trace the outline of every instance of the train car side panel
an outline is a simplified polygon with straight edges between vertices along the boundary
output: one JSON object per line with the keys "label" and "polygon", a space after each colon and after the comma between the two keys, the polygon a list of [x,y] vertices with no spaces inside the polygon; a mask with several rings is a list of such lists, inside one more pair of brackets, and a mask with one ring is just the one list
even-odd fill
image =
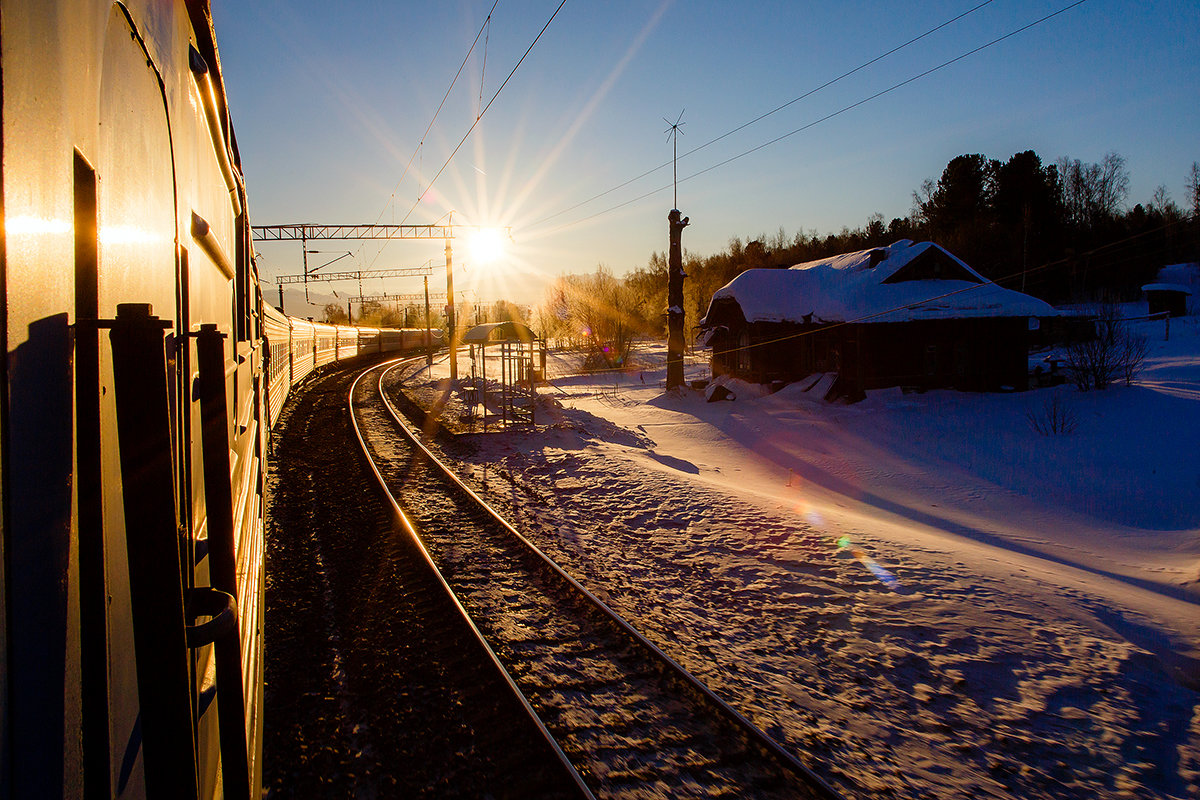
{"label": "train car side panel", "polygon": [[292,364],[291,377],[291,385],[294,386],[306,377],[315,367],[315,332],[313,323],[292,318],[291,349]]}
{"label": "train car side panel", "polygon": [[56,42],[56,21],[82,37],[69,66],[82,70],[93,66],[97,57],[96,28],[103,29],[106,11],[94,9],[74,20],[52,20],[38,13],[34,3],[0,6],[3,68],[3,208],[5,216],[4,251],[5,401],[3,410],[4,478],[3,552],[6,562],[4,605],[5,630],[3,769],[14,796],[44,796],[78,789],[83,753],[63,733],[80,730],[80,642],[74,631],[72,591],[78,586],[71,499],[73,466],[73,387],[69,324],[74,320],[73,150],[80,145],[94,158],[96,85],[78,86],[65,79],[61,65],[44,70],[34,57],[35,42]]}
{"label": "train car side panel", "polygon": [[267,395],[269,424],[273,426],[279,417],[289,392],[290,386],[291,346],[290,338],[291,330],[289,319],[273,307],[264,304],[263,326],[267,344],[267,354],[266,358],[268,390]]}
{"label": "train car side panel", "polygon": [[337,326],[337,335],[336,359],[341,360],[355,356],[358,352],[358,329],[346,326]]}
{"label": "train car side panel", "polygon": [[[148,605],[133,594],[135,530],[126,531],[126,514],[139,483],[122,457],[136,450],[118,429],[118,407],[131,392],[126,367],[162,386],[159,477],[171,534],[181,530],[179,557],[156,563],[181,595],[210,581],[204,547],[212,488],[201,477],[200,418],[195,408],[196,354],[192,335],[204,324],[222,332],[227,439],[220,448],[233,467],[219,483],[232,495],[242,619],[243,689],[250,709],[258,703],[261,643],[256,634],[261,608],[261,351],[255,346],[257,301],[241,192],[216,69],[199,82],[191,52],[207,51],[215,67],[206,4],[171,1],[3,0],[0,4],[3,69],[4,332],[7,358],[0,426],[6,501],[1,539],[6,568],[3,684],[5,699],[0,764],[13,797],[146,796],[153,763],[167,738],[151,724],[150,689],[134,658],[146,636],[135,636],[135,611]],[[179,745],[195,755],[177,761],[203,798],[222,795],[213,708],[204,700],[211,686],[212,649],[178,647],[184,684],[174,686],[187,721]],[[154,358],[132,360],[108,330],[134,307],[149,309],[159,319],[136,323],[162,343]],[[256,767],[258,740],[252,733],[247,742]],[[246,715],[248,732],[261,728],[256,716]],[[260,791],[257,775],[250,776],[250,794]],[[182,643],[183,611],[174,629]]]}
{"label": "train car side panel", "polygon": [[315,350],[314,355],[314,366],[322,366],[335,360],[337,353],[338,332],[336,326],[319,323],[314,323]]}

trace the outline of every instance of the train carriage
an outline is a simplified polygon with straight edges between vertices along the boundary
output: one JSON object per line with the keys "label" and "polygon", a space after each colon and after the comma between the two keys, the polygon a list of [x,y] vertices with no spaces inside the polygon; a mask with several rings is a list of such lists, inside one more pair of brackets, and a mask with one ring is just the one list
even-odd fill
{"label": "train carriage", "polygon": [[320,323],[313,323],[314,337],[314,367],[320,367],[337,360],[338,346],[338,330],[336,326]]}
{"label": "train carriage", "polygon": [[420,329],[407,328],[403,329],[385,329],[380,332],[380,352],[415,352],[420,351],[430,346],[436,349],[444,346],[445,341],[444,332],[439,329]]}
{"label": "train carriage", "polygon": [[294,385],[305,378],[316,366],[315,359],[316,337],[314,323],[290,317],[291,325],[291,384]]}
{"label": "train carriage", "polygon": [[359,351],[358,343],[359,335],[357,328],[346,326],[338,326],[336,333],[336,359],[341,360],[353,357],[357,355]]}
{"label": "train carriage", "polygon": [[367,352],[403,349],[404,333],[330,326],[287,317],[261,302],[246,198],[207,2],[198,0],[0,0],[0,308],[6,358],[0,361],[0,555],[0,654],[0,797],[245,798],[261,796],[264,547],[263,528],[267,435],[292,389],[318,366]]}
{"label": "train carriage", "polygon": [[280,415],[292,381],[291,322],[283,313],[264,303],[263,314],[263,332],[268,343],[266,365],[268,388],[267,397],[269,425],[273,426]]}
{"label": "train carriage", "polygon": [[4,636],[2,771],[11,797],[103,796],[244,797],[260,795],[262,558],[263,352],[245,196],[206,2],[5,0],[0,3],[2,142],[4,391],[0,419],[3,465]]}
{"label": "train carriage", "polygon": [[382,352],[380,348],[381,342],[381,330],[376,328],[361,327],[356,329],[358,334],[357,341],[357,353],[360,355],[374,354]]}

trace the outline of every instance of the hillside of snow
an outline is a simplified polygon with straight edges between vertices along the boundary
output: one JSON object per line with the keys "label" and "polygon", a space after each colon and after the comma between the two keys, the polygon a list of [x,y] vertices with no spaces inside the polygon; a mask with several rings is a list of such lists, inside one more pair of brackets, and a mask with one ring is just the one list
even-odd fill
{"label": "hillside of snow", "polygon": [[[700,391],[664,392],[661,347],[641,352],[641,372],[572,376],[573,358],[557,356],[539,430],[470,435],[462,469],[535,541],[666,650],[851,797],[1200,798],[1200,367],[1200,317],[1172,320],[1167,342],[1162,321],[1134,323],[1150,342],[1149,357],[1137,383],[1084,394],[1069,385],[1011,394],[878,391],[854,405],[826,403],[804,381],[769,395],[761,387],[731,383],[734,401],[708,402]],[[1077,422],[1071,434],[1044,436],[1030,424],[1056,396]],[[705,362],[689,364],[688,379],[708,377]]]}

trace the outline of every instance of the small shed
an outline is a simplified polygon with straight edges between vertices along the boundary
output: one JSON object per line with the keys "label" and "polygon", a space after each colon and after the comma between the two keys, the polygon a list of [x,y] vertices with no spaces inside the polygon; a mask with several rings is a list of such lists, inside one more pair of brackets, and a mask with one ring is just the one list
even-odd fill
{"label": "small shed", "polygon": [[[473,416],[479,410],[486,430],[488,422],[489,399],[495,408],[502,424],[533,423],[536,400],[536,384],[542,381],[545,373],[546,353],[544,342],[524,323],[510,321],[480,324],[468,330],[463,337],[463,343],[470,346],[471,380],[467,389],[468,407]],[[487,360],[489,346],[500,350],[498,369],[499,389],[489,392],[487,372]]]}
{"label": "small shed", "polygon": [[1141,287],[1147,298],[1150,315],[1166,312],[1172,317],[1181,317],[1187,315],[1187,302],[1191,292],[1186,286],[1166,283],[1153,283]]}
{"label": "small shed", "polygon": [[795,381],[817,372],[838,374],[832,393],[852,398],[862,397],[865,390],[893,386],[926,388],[951,387],[970,390],[1027,389],[1029,333],[1043,319],[1059,313],[1039,299],[995,285],[936,243],[903,240],[886,247],[849,253],[788,268],[747,270],[716,292],[700,325],[702,340],[713,348],[713,375],[729,374],[754,382]]}

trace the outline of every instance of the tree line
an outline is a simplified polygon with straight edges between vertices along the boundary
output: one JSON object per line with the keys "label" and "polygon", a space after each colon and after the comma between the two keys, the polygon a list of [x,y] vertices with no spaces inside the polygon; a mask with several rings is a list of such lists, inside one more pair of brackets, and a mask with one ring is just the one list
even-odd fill
{"label": "tree line", "polygon": [[[1130,177],[1125,157],[1112,152],[1093,164],[1065,156],[1049,164],[1031,149],[1001,161],[976,153],[951,158],[939,178],[926,180],[914,193],[910,215],[886,222],[884,215],[873,213],[862,227],[821,235],[814,231],[788,236],[784,230],[746,240],[734,236],[725,250],[705,256],[685,251],[685,315],[693,331],[715,291],[749,268],[782,268],[843,253],[887,245],[901,239],[937,241],[989,279],[1053,303],[1136,299],[1163,264],[1200,260],[1200,162],[1194,162],[1187,175],[1184,205],[1178,205],[1161,185],[1148,202],[1127,206]],[[637,336],[665,337],[667,270],[666,252],[654,252],[647,263],[619,277],[603,264],[592,274],[560,276],[548,290],[531,323],[545,338],[584,350],[590,367],[622,367]]]}
{"label": "tree line", "polygon": [[[685,316],[692,333],[715,291],[749,268],[782,268],[843,253],[887,245],[901,239],[937,241],[992,281],[1054,303],[1136,299],[1163,264],[1200,260],[1200,161],[1190,165],[1182,207],[1160,186],[1149,201],[1128,207],[1130,176],[1124,156],[1111,152],[1094,164],[1064,156],[1049,164],[1031,149],[1002,161],[976,153],[951,158],[938,179],[929,178],[913,193],[910,214],[888,220],[880,213],[870,215],[863,226],[822,235],[815,231],[787,234],[782,226],[773,235],[731,239],[726,249],[706,256],[684,250]],[[461,306],[456,313],[463,323],[511,320],[524,321],[547,340],[582,351],[589,368],[621,368],[626,362],[637,337],[664,338],[666,331],[667,253],[653,252],[646,263],[620,277],[604,264],[591,273],[559,276],[547,290],[543,302],[530,313],[504,301],[480,307]],[[367,302],[356,316],[356,324],[393,327],[425,325],[424,307],[401,308]],[[333,303],[324,310],[327,322],[345,322],[345,309]],[[446,327],[441,308],[435,308],[430,325]]]}

